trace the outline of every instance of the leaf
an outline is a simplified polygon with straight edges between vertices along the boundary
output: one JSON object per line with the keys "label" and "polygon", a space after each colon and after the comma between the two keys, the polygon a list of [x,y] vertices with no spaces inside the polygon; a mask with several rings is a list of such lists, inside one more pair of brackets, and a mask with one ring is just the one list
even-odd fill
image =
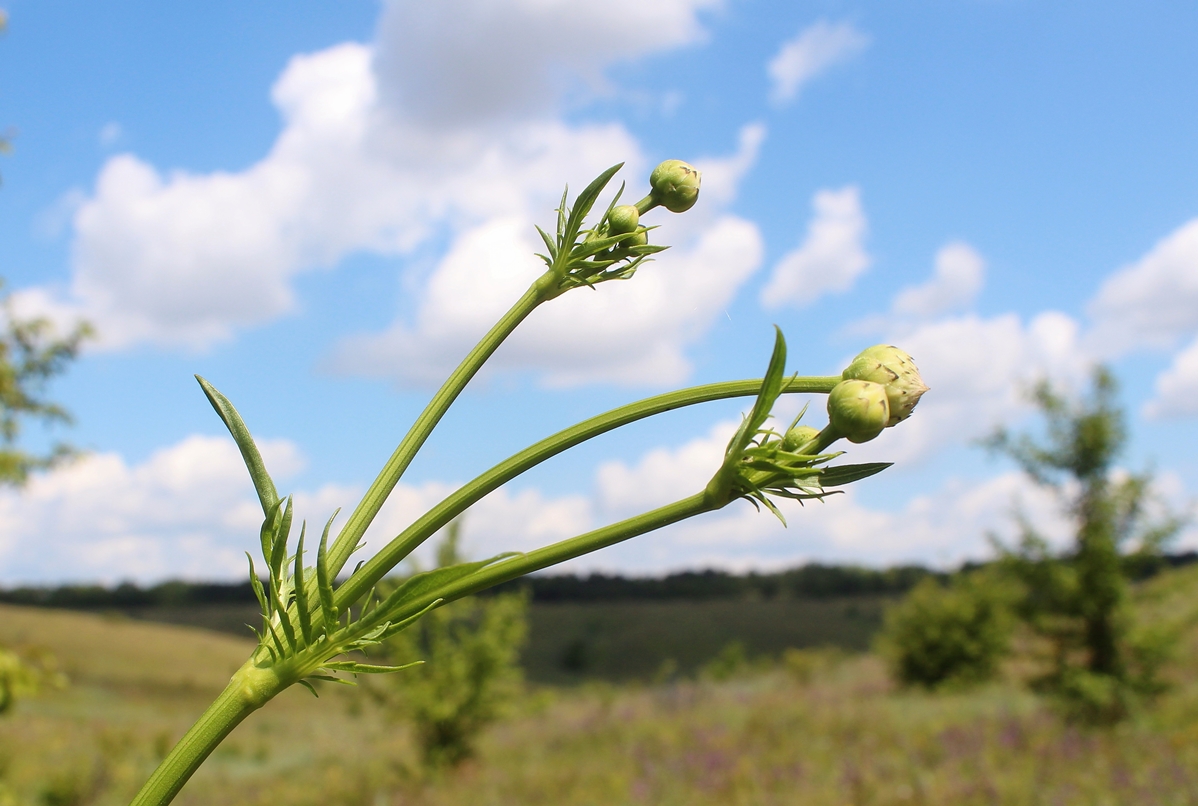
{"label": "leaf", "polygon": [[317,585],[325,635],[330,634],[335,628],[337,621],[337,613],[334,603],[333,593],[328,566],[327,551],[329,534],[332,524],[340,510],[338,509],[331,516],[324,529],[318,549],[317,560]]}
{"label": "leaf", "polygon": [[561,245],[567,250],[571,250],[586,217],[590,212],[598,196],[613,176],[623,167],[623,163],[619,163],[603,172],[584,189],[576,199],[573,207],[570,211],[564,230],[561,234]]}
{"label": "leaf", "polygon": [[286,547],[293,516],[292,498],[288,495],[279,525],[272,538],[271,552],[267,557],[270,569],[273,587],[277,589],[281,584],[283,576],[283,568],[286,558]]}
{"label": "leaf", "polygon": [[354,681],[329,675],[319,674],[313,674],[308,676],[308,679],[320,680],[344,685],[353,686],[357,685]]}
{"label": "leaf", "polygon": [[302,560],[304,551],[304,544],[306,532],[306,522],[301,525],[301,533],[299,537],[296,554],[293,578],[294,582],[295,600],[301,631],[305,644],[311,644],[313,639],[313,633],[311,617]]}
{"label": "leaf", "polygon": [[862,464],[841,465],[823,469],[820,475],[821,484],[826,487],[845,485],[874,475],[891,466],[894,463],[866,463]]}
{"label": "leaf", "polygon": [[275,502],[270,511],[266,515],[260,530],[260,539],[262,555],[270,574],[272,550],[281,517],[281,510],[286,502],[280,500]]}
{"label": "leaf", "polygon": [[381,614],[392,612],[397,605],[405,602],[419,599],[497,562],[516,555],[515,553],[507,552],[485,560],[458,564],[440,568],[414,575],[404,582],[392,592],[376,611]]}
{"label": "leaf", "polygon": [[753,407],[730,442],[726,454],[726,463],[730,461],[739,462],[741,458],[760,428],[768,418],[773,406],[781,392],[786,355],[786,344],[781,330],[775,326],[776,335],[774,349],[759,393]]}
{"label": "leaf", "polygon": [[201,376],[195,375],[209,401],[226,426],[238,447],[256,490],[264,513],[267,517],[278,500],[277,490],[266,469],[259,451],[242,419],[229,400]]}
{"label": "leaf", "polygon": [[246,551],[246,555],[249,562],[250,576],[250,583],[258,601],[264,618],[269,618],[270,610],[264,589],[254,567],[252,556]]}
{"label": "leaf", "polygon": [[305,687],[314,697],[319,698],[319,695],[315,688],[309,681],[304,679],[301,679],[296,682]]}
{"label": "leaf", "polygon": [[323,668],[336,671],[343,671],[355,674],[383,674],[396,672],[422,664],[422,659],[413,662],[397,666],[363,664],[354,662],[331,662],[323,664]]}

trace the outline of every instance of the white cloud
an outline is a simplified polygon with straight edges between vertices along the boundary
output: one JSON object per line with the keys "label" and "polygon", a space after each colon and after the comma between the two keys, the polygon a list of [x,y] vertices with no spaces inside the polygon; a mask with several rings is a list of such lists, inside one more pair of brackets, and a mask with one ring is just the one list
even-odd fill
{"label": "white cloud", "polygon": [[797,249],[786,254],[775,267],[769,281],[762,291],[760,298],[762,306],[772,309],[787,305],[808,306],[825,294],[845,291],[851,288],[857,277],[869,267],[871,260],[863,245],[868,223],[862,209],[858,190],[854,185],[837,190],[822,189],[813,196],[814,217],[809,224],[805,240]]}
{"label": "white cloud", "polygon": [[440,127],[470,125],[545,112],[556,107],[560,94],[581,80],[597,87],[602,84],[602,70],[611,64],[700,41],[705,35],[697,15],[702,11],[721,7],[721,0],[658,0],[648,3],[632,0],[444,0],[434,3],[393,0],[386,4],[379,28],[378,64],[385,99],[405,116]]}
{"label": "white cloud", "polygon": [[[196,579],[229,577],[245,570],[244,550],[253,548],[262,516],[238,451],[230,439],[194,436],[158,451],[141,464],[131,466],[115,453],[94,454],[53,472],[35,475],[24,490],[0,493],[0,530],[5,581],[59,581],[71,579],[144,580],[172,576]],[[282,478],[302,466],[302,459],[291,443],[267,441],[261,444],[267,464]]]}
{"label": "white cloud", "polygon": [[[230,438],[194,435],[157,451],[142,463],[132,465],[116,453],[92,454],[54,471],[35,475],[25,489],[0,491],[0,579],[6,583],[92,580],[110,583],[125,580],[148,582],[169,578],[236,579],[247,573],[246,550],[258,559],[261,510],[238,451]],[[505,550],[527,550],[592,528],[591,504],[580,494],[549,499],[538,491],[501,489],[483,499],[467,513],[464,529],[466,551],[473,556],[489,556]],[[400,484],[365,537],[367,553],[379,549],[412,521],[455,488],[450,483],[430,482],[417,486]],[[337,507],[345,508],[334,526],[334,536],[362,491],[350,486],[329,484],[313,491],[295,491],[296,539],[301,518],[317,533]],[[295,473],[305,464],[294,444],[282,440],[260,442],[266,464],[278,481]],[[420,552],[426,566],[432,560],[428,551]]]}
{"label": "white cloud", "polygon": [[974,301],[984,282],[985,262],[981,255],[967,243],[957,241],[946,244],[936,253],[934,277],[922,285],[907,288],[901,291],[894,300],[893,310],[897,315],[927,319],[955,310],[966,307]]}
{"label": "white cloud", "polygon": [[805,84],[832,67],[847,61],[859,54],[868,46],[871,39],[848,22],[834,23],[821,20],[799,32],[794,38],[784,43],[767,68],[771,83],[770,100],[778,106],[793,100]]}
{"label": "white cloud", "polygon": [[1185,224],[1161,240],[1143,258],[1108,277],[1087,307],[1094,324],[1090,337],[1095,349],[1106,355],[1120,355],[1141,347],[1170,348],[1177,340],[1198,330],[1198,218]]}
{"label": "white cloud", "polygon": [[[951,478],[930,494],[917,496],[895,511],[862,504],[861,497],[871,484],[885,483],[886,474],[902,472],[899,466],[821,502],[780,502],[789,524],[787,529],[767,512],[758,512],[745,502],[736,502],[720,512],[702,516],[575,561],[571,567],[653,573],[706,566],[741,570],[791,566],[806,561],[854,562],[875,566],[906,562],[931,562],[948,565],[991,555],[987,533],[1014,536],[1012,514],[1022,510],[1049,538],[1062,545],[1069,537],[1068,521],[1059,512],[1055,498],[1015,471],[972,483]],[[735,422],[714,425],[709,434],[676,447],[650,450],[635,463],[609,462],[597,472],[598,498],[605,513],[618,518],[695,493],[714,473]],[[864,446],[849,446],[845,461],[859,461]],[[876,442],[892,443],[891,431]]]}
{"label": "white cloud", "polygon": [[[335,354],[344,371],[389,375],[406,383],[424,383],[454,363],[495,314],[516,298],[533,266],[533,224],[550,218],[565,180],[577,189],[604,168],[624,160],[633,194],[648,168],[638,143],[620,124],[569,124],[553,118],[559,99],[542,79],[551,74],[596,74],[608,64],[701,40],[700,12],[720,6],[719,0],[668,0],[658,3],[457,0],[440,4],[389,3],[382,16],[375,48],[351,43],[292,58],[271,92],[284,124],[269,154],[242,172],[164,172],[131,154],[115,155],[102,168],[93,191],[74,211],[73,275],[68,288],[36,287],[17,294],[18,310],[67,320],[83,315],[97,325],[101,348],[116,349],[143,342],[201,350],[296,310],[295,279],[300,273],[331,267],[356,250],[402,256],[434,235],[450,243],[437,271],[405,308],[418,310],[416,321],[398,323],[383,334],[363,335]],[[711,161],[702,212],[670,221],[669,238],[680,247],[644,272],[646,277],[669,265],[714,275],[713,260],[732,259],[728,269],[705,288],[681,294],[691,307],[666,317],[671,326],[642,352],[626,347],[653,314],[645,304],[669,305],[660,282],[637,278],[638,301],[614,309],[610,297],[628,301],[628,291],[600,291],[602,313],[628,312],[619,322],[585,313],[580,321],[557,314],[539,315],[533,325],[547,342],[526,338],[497,363],[547,368],[554,383],[580,382],[572,350],[596,351],[580,326],[621,340],[590,379],[678,379],[688,368],[682,348],[694,340],[759,260],[759,237],[751,224],[718,215],[755,157],[765,128],[746,126],[736,154]],[[712,226],[741,250],[736,255],[700,234],[699,221]],[[558,303],[577,313],[580,299]],[[548,107],[528,101],[533,96],[550,98]]]}
{"label": "white cloud", "polygon": [[1155,383],[1155,398],[1145,405],[1144,414],[1151,418],[1162,418],[1198,415],[1198,339],[1195,339],[1186,349],[1175,355],[1170,367],[1158,376]]}
{"label": "white cloud", "polygon": [[1076,389],[1085,383],[1093,361],[1081,346],[1078,323],[1063,313],[1044,311],[1026,322],[1013,313],[987,318],[971,314],[891,330],[884,339],[911,353],[930,391],[922,397],[912,417],[884,433],[879,439],[854,449],[866,460],[910,462],[920,460],[945,447],[968,444],[991,433],[996,427],[1013,423],[1031,411],[1025,394],[1036,381],[1046,377]]}
{"label": "white cloud", "polygon": [[[559,386],[604,381],[633,385],[678,383],[690,372],[684,348],[698,340],[760,263],[763,244],[755,224],[720,212],[720,206],[734,198],[737,181],[751,163],[765,131],[758,125],[744,129],[737,154],[729,158],[695,161],[704,172],[704,191],[696,211],[678,219],[664,212],[663,231],[678,245],[643,267],[631,281],[606,283],[595,292],[580,288],[538,309],[489,363],[489,371],[532,367],[542,372],[545,383]],[[428,384],[439,380],[544,268],[532,254],[539,248],[530,219],[513,216],[491,219],[463,233],[427,280],[413,322],[398,322],[382,333],[357,335],[344,340],[329,362],[337,371],[391,378],[402,384]]]}
{"label": "white cloud", "polygon": [[103,147],[107,148],[116,144],[123,136],[123,128],[118,122],[110,121],[101,127],[97,135],[98,142]]}

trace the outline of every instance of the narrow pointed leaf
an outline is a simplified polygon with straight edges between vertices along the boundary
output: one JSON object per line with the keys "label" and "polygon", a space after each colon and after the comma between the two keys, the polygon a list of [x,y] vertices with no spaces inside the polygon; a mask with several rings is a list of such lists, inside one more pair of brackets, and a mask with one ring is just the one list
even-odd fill
{"label": "narrow pointed leaf", "polygon": [[303,559],[306,530],[306,522],[301,525],[301,533],[299,537],[295,558],[294,575],[293,573],[296,608],[301,631],[305,644],[311,644],[313,639],[313,631],[307,591],[307,581],[304,577]]}
{"label": "narrow pointed leaf", "polygon": [[249,562],[250,582],[251,586],[260,605],[261,612],[265,618],[269,618],[270,610],[264,589],[254,567],[252,556],[246,551],[246,555]]}
{"label": "narrow pointed leaf", "polygon": [[292,498],[288,495],[278,529],[273,536],[273,543],[269,557],[270,569],[273,585],[271,586],[277,590],[281,585],[283,574],[283,568],[286,558],[287,541],[293,516]]}
{"label": "narrow pointed leaf", "polygon": [[406,664],[395,666],[364,664],[353,662],[330,662],[323,665],[325,669],[348,672],[354,674],[385,674],[400,671],[423,663],[425,661],[419,660]]}
{"label": "narrow pointed leaf", "polygon": [[322,614],[323,630],[326,635],[331,634],[336,627],[337,619],[332,586],[328,569],[328,560],[327,555],[328,541],[331,525],[339,512],[339,508],[331,516],[324,529],[318,549],[317,560],[317,585]]}
{"label": "narrow pointed leaf", "polygon": [[571,247],[581,230],[582,224],[603,189],[614,175],[623,167],[623,163],[619,163],[603,172],[584,189],[576,199],[565,226],[563,241],[567,249]]}
{"label": "narrow pointed leaf", "polygon": [[851,483],[874,475],[891,466],[892,463],[866,463],[862,464],[841,465],[824,469],[820,475],[820,479],[823,486],[839,486]]}
{"label": "narrow pointed leaf", "polygon": [[277,490],[266,469],[259,451],[242,419],[229,400],[201,376],[195,375],[209,401],[226,426],[238,446],[259,498],[264,514],[268,515],[278,500]]}
{"label": "narrow pointed leaf", "polygon": [[319,698],[319,694],[313,685],[306,679],[302,679],[297,681],[300,685],[304,686],[314,697]]}

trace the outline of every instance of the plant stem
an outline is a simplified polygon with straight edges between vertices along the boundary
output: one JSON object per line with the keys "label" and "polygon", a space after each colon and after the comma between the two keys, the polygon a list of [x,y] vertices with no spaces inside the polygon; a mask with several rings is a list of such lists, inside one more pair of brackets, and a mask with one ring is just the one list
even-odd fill
{"label": "plant stem", "polygon": [[[759,379],[708,384],[655,396],[615,409],[582,422],[548,437],[503,461],[457,490],[414,522],[369,560],[335,592],[336,607],[342,609],[354,603],[418,546],[455,517],[486,495],[536,465],[587,440],[635,421],[678,408],[728,398],[758,394],[762,383]],[[783,383],[783,393],[828,393],[840,380],[840,376],[795,378]]]}
{"label": "plant stem", "polygon": [[202,763],[229,733],[248,716],[289,684],[282,681],[270,670],[253,666],[251,660],[235,673],[227,686],[169,753],[132,801],[130,806],[162,806],[169,804]]}
{"label": "plant stem", "polygon": [[439,599],[450,602],[500,584],[661,528],[697,515],[720,509],[723,505],[705,490],[689,497],[614,524],[523,554],[497,562],[408,603],[393,618],[398,621],[413,615]]}
{"label": "plant stem", "polygon": [[504,340],[540,303],[551,296],[557,279],[551,271],[540,277],[478,343],[456,368],[429,402],[380,472],[346,523],[329,551],[329,569],[333,578],[342,569],[381,507],[413,459],[444,414],[470,380]]}

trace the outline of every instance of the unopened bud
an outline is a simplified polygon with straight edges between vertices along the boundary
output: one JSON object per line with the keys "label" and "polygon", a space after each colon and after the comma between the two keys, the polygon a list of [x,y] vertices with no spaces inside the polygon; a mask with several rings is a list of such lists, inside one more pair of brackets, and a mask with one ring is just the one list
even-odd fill
{"label": "unopened bud", "polygon": [[861,352],[842,374],[842,378],[869,381],[883,385],[886,390],[890,414],[887,426],[893,426],[909,417],[921,397],[928,389],[924,383],[910,355],[896,347],[888,345],[876,345]]}
{"label": "unopened bud", "polygon": [[834,387],[828,397],[828,411],[831,428],[852,443],[862,443],[874,439],[888,424],[890,417],[889,403],[885,387],[880,384],[868,381],[852,379],[843,380]]}
{"label": "unopened bud", "polygon": [[789,429],[784,436],[781,442],[781,449],[788,452],[795,452],[800,448],[818,437],[819,431],[811,426],[801,425]]}
{"label": "unopened bud", "polygon": [[698,197],[701,179],[700,172],[690,165],[680,160],[666,160],[658,165],[653,171],[650,178],[651,197],[654,202],[675,213],[685,212],[694,205]]}
{"label": "unopened bud", "polygon": [[619,247],[625,249],[637,246],[642,246],[648,244],[647,232],[643,230],[632,234],[619,242]]}
{"label": "unopened bud", "polygon": [[621,205],[613,208],[608,217],[609,233],[615,235],[634,232],[639,224],[639,211],[634,205]]}

